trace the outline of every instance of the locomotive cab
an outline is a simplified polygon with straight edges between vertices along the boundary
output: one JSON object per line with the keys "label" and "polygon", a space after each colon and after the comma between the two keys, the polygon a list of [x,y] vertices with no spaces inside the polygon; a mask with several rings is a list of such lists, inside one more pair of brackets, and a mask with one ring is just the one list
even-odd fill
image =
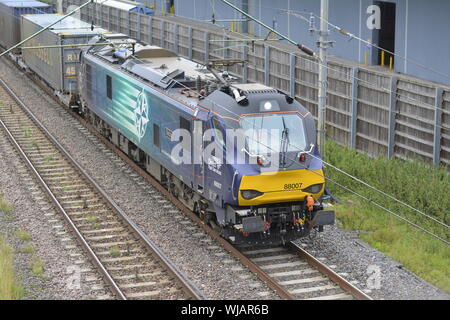
{"label": "locomotive cab", "polygon": [[308,234],[312,227],[322,229],[323,225],[334,224],[334,212],[324,211],[321,202],[324,191],[324,179],[321,160],[316,143],[316,136],[314,120],[311,114],[297,102],[272,88],[257,84],[243,84],[220,90],[210,95],[208,100],[221,101],[221,104],[204,102],[204,106],[211,110],[207,128],[212,130],[211,139],[213,147],[214,153],[211,157],[206,151],[206,185],[209,191],[218,223],[224,236],[236,244],[282,243]]}

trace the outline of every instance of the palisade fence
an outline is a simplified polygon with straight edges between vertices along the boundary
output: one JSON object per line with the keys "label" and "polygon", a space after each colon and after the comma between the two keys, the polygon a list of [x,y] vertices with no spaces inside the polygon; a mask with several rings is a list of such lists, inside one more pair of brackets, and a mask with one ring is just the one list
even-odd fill
{"label": "palisade fence", "polygon": [[[378,72],[331,57],[329,63],[327,111],[327,136],[340,144],[365,152],[374,157],[382,155],[404,159],[419,158],[438,164],[450,166],[450,88],[402,75],[385,72]],[[223,40],[242,39],[243,35],[232,33],[220,27],[183,18],[167,16],[147,16],[97,4],[92,4],[81,10],[81,19],[103,27],[112,31],[126,34],[145,43],[159,46],[175,51],[180,55],[202,64],[211,59],[230,58],[247,60],[247,64],[230,67],[229,72],[245,82],[260,82],[285,92],[293,96],[309,110],[313,115],[317,117],[318,71],[318,64],[308,56],[299,53],[298,49],[280,42],[245,44],[238,42],[228,42]],[[63,0],[64,11],[71,5],[79,6],[83,0]]]}

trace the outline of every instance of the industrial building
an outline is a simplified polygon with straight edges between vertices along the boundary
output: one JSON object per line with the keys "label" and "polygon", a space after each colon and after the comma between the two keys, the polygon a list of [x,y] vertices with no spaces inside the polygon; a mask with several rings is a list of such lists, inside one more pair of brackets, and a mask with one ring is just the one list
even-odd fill
{"label": "industrial building", "polygon": [[[450,85],[450,64],[448,60],[450,56],[450,20],[448,16],[450,9],[450,2],[443,0],[402,0],[384,1],[362,0],[330,0],[329,22],[346,30],[359,38],[377,45],[398,55],[392,59],[392,67],[395,72],[401,73],[436,82]],[[316,48],[317,37],[311,34],[309,20],[312,12],[316,29],[320,25],[320,1],[314,0],[229,0],[235,5],[295,40],[312,48]],[[157,11],[169,11],[172,4],[175,15],[209,22],[214,16],[216,23],[241,32],[248,32],[265,37],[268,31],[253,22],[244,22],[240,14],[219,0],[142,0],[150,5],[154,5]],[[382,54],[380,50],[354,38],[349,37],[330,27],[331,39],[335,43],[330,50],[330,55],[370,65],[382,65],[389,69],[391,54]],[[234,22],[220,21],[234,19]],[[406,56],[407,60],[401,58]]]}

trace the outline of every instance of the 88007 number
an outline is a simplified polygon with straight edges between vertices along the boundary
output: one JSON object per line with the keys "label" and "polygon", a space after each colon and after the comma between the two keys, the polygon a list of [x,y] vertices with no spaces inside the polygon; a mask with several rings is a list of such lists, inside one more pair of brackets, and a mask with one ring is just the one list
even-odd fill
{"label": "88007 number", "polygon": [[285,184],[284,187],[285,190],[291,190],[300,189],[302,187],[302,183],[294,183],[290,184]]}

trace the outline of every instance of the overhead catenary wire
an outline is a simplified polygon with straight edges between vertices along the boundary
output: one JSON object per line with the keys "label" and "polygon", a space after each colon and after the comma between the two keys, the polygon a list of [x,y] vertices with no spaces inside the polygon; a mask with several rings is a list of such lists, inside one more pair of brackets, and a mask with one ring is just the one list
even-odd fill
{"label": "overhead catenary wire", "polygon": [[[289,52],[302,60],[318,65],[322,65],[329,70],[337,73],[342,74],[346,77],[353,79],[365,84],[370,87],[383,92],[397,96],[398,98],[402,98],[408,101],[416,103],[422,107],[429,110],[434,112],[435,110],[446,111],[446,109],[429,104],[414,98],[412,98],[404,94],[399,93],[370,82],[368,81],[352,75],[347,72],[332,67],[328,65],[324,65],[314,59],[308,58],[302,55],[297,52]],[[264,42],[267,47],[279,50],[280,48],[275,46],[272,44],[265,41]],[[436,127],[450,132],[450,127],[446,127],[441,125],[436,125]],[[401,115],[405,115],[404,112],[397,110],[392,110],[393,113]],[[244,34],[240,34],[243,36],[248,38],[248,36]],[[239,38],[234,41],[239,42]],[[411,116],[410,114],[406,116]],[[432,125],[435,126],[435,124]]]}
{"label": "overhead catenary wire", "polygon": [[311,20],[301,14],[309,14],[321,20],[325,20],[328,25],[342,34],[349,37],[351,41],[351,39],[355,39],[367,45],[386,52],[401,59],[416,65],[426,70],[446,78],[450,80],[450,75],[441,72],[427,66],[410,58],[401,55],[383,48],[369,41],[363,39],[359,37],[345,29],[336,25],[316,14],[312,12],[302,11],[290,9],[277,8],[265,6],[261,6],[267,8],[295,16],[311,24]]}
{"label": "overhead catenary wire", "polygon": [[[320,61],[312,60],[305,57],[296,52],[290,52],[299,58],[318,65],[319,66],[323,66],[329,70],[339,73],[356,80],[362,83],[365,83],[369,86],[378,90],[380,90],[386,93],[393,94],[399,98],[403,98],[409,101],[417,103],[420,106],[433,112],[437,110],[447,111],[441,107],[429,104],[424,102],[417,99],[412,98],[407,95],[398,93],[391,90],[387,88],[381,87],[368,81],[348,74],[344,71],[336,69],[327,65],[322,64]],[[432,125],[436,127],[450,132],[450,127],[446,127],[441,125]],[[396,114],[404,115],[404,113],[400,111],[396,110],[392,110],[393,113]],[[271,48],[278,49],[277,47],[270,44],[266,45]],[[309,22],[309,19],[303,16],[302,15],[302,19]],[[245,37],[249,38],[249,36],[242,34]],[[236,39],[237,43],[240,39]],[[277,9],[276,7],[271,9]],[[285,10],[284,8],[279,10]],[[225,3],[226,1],[221,0]],[[268,30],[272,30],[271,28]],[[255,20],[254,18],[251,19]],[[283,38],[286,39],[286,37]]]}

